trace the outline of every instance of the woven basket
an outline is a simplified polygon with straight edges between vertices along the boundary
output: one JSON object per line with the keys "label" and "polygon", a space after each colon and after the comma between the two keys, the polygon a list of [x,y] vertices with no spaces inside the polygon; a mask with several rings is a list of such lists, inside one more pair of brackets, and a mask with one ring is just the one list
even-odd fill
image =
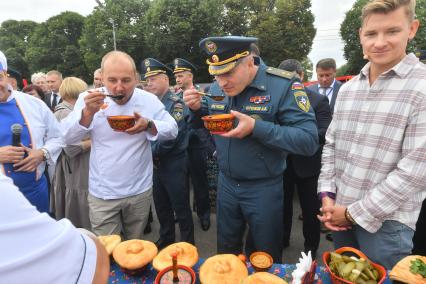
{"label": "woven basket", "polygon": [[[342,247],[334,251],[339,254],[341,254],[346,252],[350,252],[353,253],[359,257],[369,261],[373,267],[378,271],[380,278],[380,279],[377,284],[382,284],[386,278],[386,271],[384,267],[380,265],[370,261],[368,259],[366,255],[360,251],[354,248],[350,247]],[[331,278],[331,282],[334,284],[353,284],[353,282],[351,282],[342,278],[341,278],[332,272],[328,264],[330,261],[330,252],[324,252],[323,255],[323,261],[325,265],[327,270],[329,273]]]}

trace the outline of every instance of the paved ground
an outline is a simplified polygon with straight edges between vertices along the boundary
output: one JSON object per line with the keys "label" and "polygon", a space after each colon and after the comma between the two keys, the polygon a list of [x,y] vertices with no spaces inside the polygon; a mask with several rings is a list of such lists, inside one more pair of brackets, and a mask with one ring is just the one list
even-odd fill
{"label": "paved ground", "polygon": [[[197,215],[193,214],[195,230],[195,239],[200,257],[205,258],[216,254],[216,214],[211,215],[211,228],[206,232],[202,230]],[[292,234],[290,242],[290,246],[283,251],[283,263],[294,263],[298,262],[298,259],[303,248],[302,222],[297,219],[298,215],[301,213],[299,203],[295,192],[294,209]],[[317,259],[321,264],[322,252],[333,250],[332,243],[325,239],[325,234],[321,234],[321,238],[319,251],[317,253]],[[153,231],[149,234],[145,236],[145,239],[150,240],[155,242],[159,236],[159,224],[155,215],[152,225]],[[177,240],[179,240],[179,231],[178,226],[176,226]]]}

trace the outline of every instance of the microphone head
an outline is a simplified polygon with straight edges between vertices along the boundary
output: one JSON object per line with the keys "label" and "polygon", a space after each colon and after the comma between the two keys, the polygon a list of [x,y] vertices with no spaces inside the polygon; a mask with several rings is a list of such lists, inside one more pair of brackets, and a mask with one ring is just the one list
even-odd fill
{"label": "microphone head", "polygon": [[11,126],[11,130],[13,134],[21,134],[23,129],[23,126],[20,124],[16,123]]}

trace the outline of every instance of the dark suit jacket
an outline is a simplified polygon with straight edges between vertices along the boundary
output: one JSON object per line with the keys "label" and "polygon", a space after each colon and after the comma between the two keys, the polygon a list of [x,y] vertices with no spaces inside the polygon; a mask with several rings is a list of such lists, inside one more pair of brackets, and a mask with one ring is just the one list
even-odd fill
{"label": "dark suit jacket", "polygon": [[[335,113],[334,112],[334,108],[336,100],[338,93],[339,90],[342,85],[342,84],[340,81],[336,80],[334,84],[332,97],[329,106],[330,104],[331,114]],[[310,86],[306,89],[308,89],[315,91],[317,93],[319,93],[319,84],[315,84]]]}
{"label": "dark suit jacket", "polygon": [[[322,148],[325,142],[325,135],[328,127],[331,121],[332,117],[327,97],[324,96],[310,89],[306,89],[307,94],[311,105],[313,109],[315,114],[318,131],[319,140],[320,146],[316,153],[312,156],[304,156],[291,154],[287,156],[287,161],[291,160],[291,165],[292,165],[296,174],[298,178],[305,178],[314,176],[320,174],[321,164],[321,160]],[[290,163],[286,163],[289,165]]]}
{"label": "dark suit jacket", "polygon": [[[53,113],[54,111],[54,109],[52,109],[51,99],[52,93],[48,93],[46,96],[45,94],[44,101],[49,108],[50,109],[51,109]],[[62,98],[61,97],[58,103],[58,104],[62,102]]]}

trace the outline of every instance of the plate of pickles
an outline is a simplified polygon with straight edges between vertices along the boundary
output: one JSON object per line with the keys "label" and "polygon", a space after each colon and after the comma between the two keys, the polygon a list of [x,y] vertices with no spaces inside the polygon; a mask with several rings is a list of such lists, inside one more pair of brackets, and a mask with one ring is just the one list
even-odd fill
{"label": "plate of pickles", "polygon": [[323,255],[323,260],[327,270],[330,273],[332,282],[334,284],[379,284],[383,283],[386,277],[386,271],[384,267],[371,261],[360,251],[351,247],[342,247],[333,252],[325,252]]}

